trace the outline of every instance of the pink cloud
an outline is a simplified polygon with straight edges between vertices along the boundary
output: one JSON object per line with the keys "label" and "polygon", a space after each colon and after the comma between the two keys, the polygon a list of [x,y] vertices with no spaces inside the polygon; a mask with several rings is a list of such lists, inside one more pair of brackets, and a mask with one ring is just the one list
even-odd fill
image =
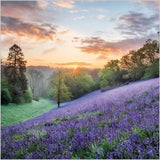
{"label": "pink cloud", "polygon": [[103,15],[99,15],[96,17],[100,20],[101,20],[106,17]]}
{"label": "pink cloud", "polygon": [[147,4],[149,6],[153,6],[155,8],[159,8],[159,0],[133,0],[139,3]]}
{"label": "pink cloud", "polygon": [[74,8],[74,1],[72,0],[66,0],[68,1],[64,0],[56,0],[58,1],[54,1],[53,4],[59,7],[68,8]]}
{"label": "pink cloud", "polygon": [[2,23],[1,28],[1,33],[2,35],[6,35],[10,34],[15,35],[19,37],[27,37],[38,40],[54,40],[56,35],[56,29],[55,27],[50,25],[46,27],[46,26],[36,24],[32,23],[23,22],[22,20],[15,18],[2,16],[1,19]]}

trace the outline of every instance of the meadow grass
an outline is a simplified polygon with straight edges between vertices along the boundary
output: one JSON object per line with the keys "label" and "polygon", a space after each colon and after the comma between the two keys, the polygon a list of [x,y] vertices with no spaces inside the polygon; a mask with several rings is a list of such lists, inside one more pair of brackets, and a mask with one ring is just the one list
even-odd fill
{"label": "meadow grass", "polygon": [[30,103],[23,104],[19,104],[19,105],[11,103],[7,105],[1,105],[1,124],[2,126],[7,125],[13,124],[18,122],[26,120],[39,115],[50,110],[51,109],[56,107],[57,105],[52,103],[52,101],[48,99],[41,99],[38,101],[33,101]]}

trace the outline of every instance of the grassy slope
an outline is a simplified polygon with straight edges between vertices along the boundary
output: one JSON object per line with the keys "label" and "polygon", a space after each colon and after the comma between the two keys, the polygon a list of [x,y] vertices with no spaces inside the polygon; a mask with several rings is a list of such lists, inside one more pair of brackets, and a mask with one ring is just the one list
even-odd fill
{"label": "grassy slope", "polygon": [[18,122],[26,120],[41,114],[42,113],[43,113],[50,110],[51,109],[56,107],[56,104],[53,104],[52,101],[51,101],[47,99],[40,99],[39,102],[35,101],[31,102],[33,103],[21,104],[23,105],[10,104],[6,106],[4,105],[1,106],[1,124],[2,126],[7,125],[13,124]]}

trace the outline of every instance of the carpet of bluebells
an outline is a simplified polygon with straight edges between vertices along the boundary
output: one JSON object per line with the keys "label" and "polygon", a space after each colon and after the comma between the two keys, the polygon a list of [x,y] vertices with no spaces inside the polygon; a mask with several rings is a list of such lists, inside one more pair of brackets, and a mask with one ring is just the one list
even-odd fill
{"label": "carpet of bluebells", "polygon": [[54,109],[40,116],[24,122],[10,126],[4,126],[1,130],[1,158],[4,159],[62,159],[71,159],[69,158],[78,159],[78,158],[85,159],[126,159],[159,159],[159,79],[158,79],[153,79],[124,86],[108,91],[101,93],[97,91],[87,95],[65,107],[58,109]]}

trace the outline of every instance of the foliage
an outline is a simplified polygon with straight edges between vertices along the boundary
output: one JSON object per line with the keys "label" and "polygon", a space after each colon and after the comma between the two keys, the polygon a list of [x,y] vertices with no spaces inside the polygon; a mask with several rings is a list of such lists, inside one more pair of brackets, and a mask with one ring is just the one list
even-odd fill
{"label": "foliage", "polygon": [[114,74],[114,71],[108,70],[106,68],[102,70],[101,70],[99,74],[100,79],[101,77],[100,86],[103,87],[109,85],[109,87],[112,83],[113,78]]}
{"label": "foliage", "polygon": [[89,70],[85,69],[87,70],[83,69],[88,75],[90,75],[93,81],[90,85],[92,84],[92,88],[91,86],[92,90],[98,90],[100,87],[100,79],[98,75],[98,74],[100,70],[101,69],[87,69]]}
{"label": "foliage", "polygon": [[[121,62],[121,67],[126,69],[127,71],[128,69],[128,76],[129,76],[131,81],[139,80],[143,78],[143,79],[146,78],[158,77],[158,73],[157,75],[158,69],[157,71],[156,64],[157,64],[159,60],[158,55],[159,50],[158,43],[157,41],[149,39],[150,40],[147,40],[145,44],[144,44],[142,48],[138,49],[137,51],[133,51],[131,52],[127,55],[122,57]],[[151,74],[152,71],[154,75]]]}
{"label": "foliage", "polygon": [[[13,102],[16,104],[21,104],[25,103],[24,94],[21,94],[23,93],[19,90],[16,90],[15,88],[14,93],[16,93],[16,96],[13,96]],[[18,94],[17,95],[17,93],[18,93]]]}
{"label": "foliage", "polygon": [[[57,86],[55,86],[54,93],[54,97],[57,101],[58,99],[58,94],[60,94],[60,102],[67,101],[69,101],[70,100],[72,95],[71,94],[68,89],[66,85],[62,82],[60,88],[60,89],[59,91]],[[58,93],[59,92],[61,93]]]}
{"label": "foliage", "polygon": [[10,87],[12,91],[14,90],[13,94],[17,95],[18,96],[14,96],[12,97],[13,101],[11,101],[17,104],[19,104],[28,103],[32,101],[32,94],[30,89],[28,89],[22,92],[20,89],[14,89],[16,88],[12,89],[12,87]]}
{"label": "foliage", "polygon": [[14,103],[24,103],[25,101],[25,91],[26,91],[28,87],[27,85],[26,70],[26,61],[24,60],[24,56],[22,50],[18,45],[14,44],[9,50],[9,54],[7,60],[7,65],[4,70],[5,75],[8,82],[13,104]]}
{"label": "foliage", "polygon": [[93,87],[91,87],[93,91],[96,90],[100,89],[100,79],[98,78],[94,80],[93,78],[93,82],[91,86]]}
{"label": "foliage", "polygon": [[120,68],[126,70],[128,73],[127,78],[128,76],[128,80],[133,81],[140,80],[144,75],[146,67],[145,54],[144,55],[143,50],[141,47],[140,49],[136,51],[132,51],[128,54],[122,57],[120,63]]}
{"label": "foliage", "polygon": [[128,71],[128,75],[131,81],[134,81],[139,80],[144,76],[146,68],[146,66],[138,66],[140,67],[135,67],[131,69]]}
{"label": "foliage", "polygon": [[[94,74],[95,81],[93,81],[92,77],[84,70],[80,68],[75,69],[77,70],[71,71],[66,71],[60,72],[60,83],[62,87],[63,91],[62,101],[64,101],[77,98],[91,91],[99,88],[99,80],[97,76],[95,75]],[[50,87],[49,92],[49,96],[54,96],[57,100],[58,86],[58,73],[56,77],[54,76],[51,81],[52,83],[52,87]],[[93,73],[96,74],[98,73]],[[66,96],[68,97],[65,97]]]}
{"label": "foliage", "polygon": [[54,90],[53,88],[54,95],[53,95],[55,100],[57,101],[58,107],[59,107],[61,102],[65,101],[69,101],[70,100],[72,96],[70,91],[68,89],[63,80],[63,72],[59,71],[57,74],[57,76],[53,79],[51,80],[54,85]]}
{"label": "foliage", "polygon": [[27,89],[24,94],[24,98],[26,103],[32,102],[32,93],[30,89]]}
{"label": "foliage", "polygon": [[107,63],[104,68],[99,73],[100,81],[100,85],[101,87],[110,86],[117,86],[117,84],[120,85],[124,83],[128,83],[128,81],[134,81],[138,80],[152,78],[157,77],[159,76],[158,61],[159,63],[158,53],[159,51],[158,42],[154,40],[150,40],[150,39],[146,41],[146,43],[141,48],[136,51],[131,51],[126,55],[122,57],[120,61],[116,60],[112,60]]}
{"label": "foliage", "polygon": [[12,100],[12,98],[10,94],[7,82],[3,80],[1,80],[1,103],[3,104],[7,104],[11,102]]}
{"label": "foliage", "polygon": [[54,88],[51,86],[48,92],[47,98],[48,96],[51,100],[53,98],[54,94]]}
{"label": "foliage", "polygon": [[159,45],[158,41],[154,40],[148,39],[145,44],[144,44],[142,48],[143,50],[143,52],[145,55],[146,60],[149,65],[155,62],[158,57],[159,49]]}
{"label": "foliage", "polygon": [[88,74],[82,69],[81,68],[77,68],[74,72],[66,72],[64,76],[64,82],[69,89],[71,93],[72,94],[74,99],[79,97],[88,92],[92,91],[92,90],[94,83],[92,77]]}
{"label": "foliage", "polygon": [[145,79],[159,77],[159,61],[158,60],[156,61],[146,68],[146,71],[143,77],[143,79]]}
{"label": "foliage", "polygon": [[99,77],[101,78],[100,85],[102,87],[108,86],[112,86],[118,83],[124,82],[125,81],[125,77],[123,76],[127,73],[126,72],[125,70],[120,70],[119,65],[119,61],[117,60],[113,60],[109,61],[105,66],[104,69],[102,69],[99,73]]}

